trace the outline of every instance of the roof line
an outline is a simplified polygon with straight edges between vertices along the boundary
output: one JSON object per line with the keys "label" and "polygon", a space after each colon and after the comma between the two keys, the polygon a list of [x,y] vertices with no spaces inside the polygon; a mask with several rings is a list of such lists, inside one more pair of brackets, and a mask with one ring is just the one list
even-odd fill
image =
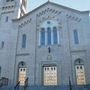
{"label": "roof line", "polygon": [[58,4],[49,0],[47,1],[41,5],[37,7],[23,16],[22,17],[17,19],[13,19],[13,21],[19,20],[24,17],[35,11],[39,8],[49,3],[52,4],[59,6],[63,8],[70,9],[68,10],[74,11],[80,13],[90,12],[89,10],[87,11],[80,11],[76,9],[71,8],[63,5]]}

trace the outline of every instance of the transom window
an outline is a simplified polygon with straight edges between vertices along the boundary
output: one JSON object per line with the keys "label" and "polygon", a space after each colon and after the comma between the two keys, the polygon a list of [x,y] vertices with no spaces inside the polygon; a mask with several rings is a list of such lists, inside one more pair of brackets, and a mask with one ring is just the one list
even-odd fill
{"label": "transom window", "polygon": [[43,69],[43,84],[46,85],[57,85],[57,67],[55,66],[44,66]]}
{"label": "transom window", "polygon": [[85,85],[86,83],[85,76],[85,72],[84,65],[81,60],[77,60],[75,64],[76,76],[77,85]]}
{"label": "transom window", "polygon": [[49,20],[47,20],[41,24],[39,35],[39,40],[41,41],[39,41],[41,46],[44,45],[48,45],[59,44],[59,30],[57,21]]}

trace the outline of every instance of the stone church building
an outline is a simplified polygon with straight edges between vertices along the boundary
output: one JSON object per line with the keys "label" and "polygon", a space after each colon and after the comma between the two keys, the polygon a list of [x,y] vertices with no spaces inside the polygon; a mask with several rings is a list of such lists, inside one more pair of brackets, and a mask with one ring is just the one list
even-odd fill
{"label": "stone church building", "polygon": [[89,85],[90,83],[90,26],[89,15],[89,11],[81,11],[77,10],[54,3],[49,1],[40,6],[33,10],[28,13],[26,12],[27,0],[1,0],[0,3],[0,78],[7,78],[8,80],[8,85],[15,85],[19,82],[20,87],[25,85],[25,81],[28,77],[28,85],[31,86],[53,86],[68,85],[70,80],[72,85]]}

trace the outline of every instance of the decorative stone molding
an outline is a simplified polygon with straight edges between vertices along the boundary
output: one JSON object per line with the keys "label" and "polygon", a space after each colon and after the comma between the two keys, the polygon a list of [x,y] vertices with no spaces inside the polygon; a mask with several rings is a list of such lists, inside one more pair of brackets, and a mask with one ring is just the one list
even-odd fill
{"label": "decorative stone molding", "polygon": [[72,20],[79,22],[81,21],[81,17],[76,16],[74,15],[66,14],[66,17]]}
{"label": "decorative stone molding", "polygon": [[15,2],[13,0],[12,2],[8,2],[4,4],[6,5],[3,5],[2,10],[4,10],[11,9],[15,7]]}
{"label": "decorative stone molding", "polygon": [[26,56],[31,54],[29,53],[18,53],[20,54],[16,54],[16,56]]}
{"label": "decorative stone molding", "polygon": [[37,16],[40,17],[45,14],[52,13],[57,15],[61,14],[61,11],[56,10],[51,8],[48,8],[38,13]]}
{"label": "decorative stone molding", "polygon": [[19,28],[21,28],[30,23],[31,23],[31,18],[27,20],[22,22],[19,26]]}

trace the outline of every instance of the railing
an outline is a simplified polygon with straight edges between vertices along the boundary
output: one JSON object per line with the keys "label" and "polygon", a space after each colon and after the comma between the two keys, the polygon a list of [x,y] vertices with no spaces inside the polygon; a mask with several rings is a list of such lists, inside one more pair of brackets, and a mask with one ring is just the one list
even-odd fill
{"label": "railing", "polygon": [[69,89],[74,90],[90,90],[90,85],[84,85],[86,86],[80,85],[81,86],[77,85],[79,86],[75,85],[71,85],[71,89],[69,86],[70,85],[63,85],[59,86],[29,86],[28,85],[27,90],[71,90]]}
{"label": "railing", "polygon": [[25,85],[24,86],[20,86],[20,81],[18,82],[14,88],[14,90],[19,90],[19,88],[24,88],[22,89],[26,90],[26,88],[28,85],[28,78],[26,78],[25,83]]}
{"label": "railing", "polygon": [[72,90],[72,86],[71,81],[69,76],[69,90]]}
{"label": "railing", "polygon": [[14,90],[19,90],[19,86],[20,82],[18,82],[14,88]]}
{"label": "railing", "polygon": [[[67,85],[64,85],[60,86],[28,86],[26,90],[70,90],[69,86]],[[90,90],[90,86],[71,86],[72,88],[72,90]]]}
{"label": "railing", "polygon": [[26,89],[28,86],[28,76],[25,81],[24,90],[26,90]]}
{"label": "railing", "polygon": [[[20,86],[15,89],[16,90],[70,90],[69,85],[65,85],[55,86],[35,86],[37,85],[33,86],[29,86],[28,84],[27,88],[24,89],[24,87]],[[74,85],[70,86],[72,87],[72,90],[90,90],[90,85],[84,85],[86,86],[80,85],[81,86]],[[13,87],[14,86],[11,86],[7,85],[9,86],[5,86],[1,88],[0,89],[1,90],[14,90]]]}
{"label": "railing", "polygon": [[90,85],[71,85],[72,90],[90,90]]}
{"label": "railing", "polygon": [[8,85],[8,78],[2,77],[0,80],[0,87]]}

